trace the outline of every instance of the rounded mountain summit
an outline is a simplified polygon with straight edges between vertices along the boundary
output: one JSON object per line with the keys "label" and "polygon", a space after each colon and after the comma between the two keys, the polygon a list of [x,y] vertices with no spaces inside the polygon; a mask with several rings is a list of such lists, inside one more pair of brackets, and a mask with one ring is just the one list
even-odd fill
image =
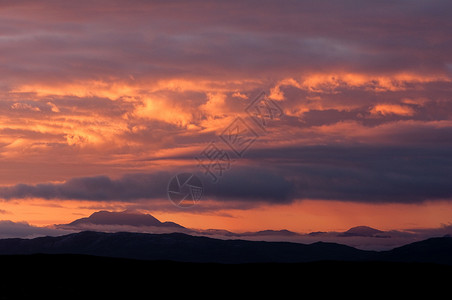
{"label": "rounded mountain summit", "polygon": [[118,212],[102,211],[95,212],[88,217],[81,218],[74,221],[65,225],[72,226],[78,226],[87,224],[102,225],[114,225],[143,226],[167,227],[180,228],[185,228],[177,223],[166,221],[168,222],[161,222],[156,218],[149,214],[145,214],[127,211]]}

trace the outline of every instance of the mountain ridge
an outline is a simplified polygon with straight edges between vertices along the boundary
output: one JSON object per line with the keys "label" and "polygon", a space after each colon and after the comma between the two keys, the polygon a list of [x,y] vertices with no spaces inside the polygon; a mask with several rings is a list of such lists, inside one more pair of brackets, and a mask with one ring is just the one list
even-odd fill
{"label": "mountain ridge", "polygon": [[452,265],[452,237],[434,238],[400,247],[387,251],[380,251],[360,250],[343,244],[322,242],[306,244],[287,242],[272,242],[241,240],[224,240],[201,236],[194,236],[182,233],[174,233],[158,234],[123,232],[112,233],[89,231],[85,231],[56,237],[49,236],[30,239],[0,239],[0,255],[34,254],[38,253],[51,254],[78,254],[146,260],[164,260],[185,262],[222,263],[264,263],[272,262],[285,263],[326,261],[384,261],[407,262],[425,262]]}
{"label": "mountain ridge", "polygon": [[[278,235],[291,236],[303,235],[303,233],[296,232],[286,229],[275,230],[271,229],[266,229],[257,231],[237,232],[233,232],[222,229],[190,229],[174,222],[168,221],[162,222],[150,214],[126,211],[116,212],[102,210],[92,213],[89,217],[80,218],[66,224],[56,224],[55,228],[72,228],[83,225],[124,225],[136,227],[144,226],[159,227],[172,227],[175,229],[186,229],[183,233],[200,233],[209,235],[212,234],[223,234],[227,236],[241,237],[254,236],[263,236],[267,235],[274,236]],[[378,234],[384,233],[386,232],[367,226],[362,225],[353,227],[344,232],[338,232],[336,236],[347,237],[355,236],[370,237],[374,237]],[[305,234],[308,235],[320,234],[329,232],[313,232]],[[84,228],[84,229],[89,231],[89,229]]]}

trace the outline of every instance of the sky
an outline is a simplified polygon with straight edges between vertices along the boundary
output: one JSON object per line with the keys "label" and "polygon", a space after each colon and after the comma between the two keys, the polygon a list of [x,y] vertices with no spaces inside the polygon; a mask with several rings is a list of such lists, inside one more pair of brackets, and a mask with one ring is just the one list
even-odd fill
{"label": "sky", "polygon": [[[375,1],[366,0],[316,1],[143,1],[135,0],[45,1],[0,1],[0,218],[4,224],[29,224],[36,226],[66,223],[99,210],[133,210],[150,213],[161,220],[173,221],[188,227],[236,230],[288,229],[299,232],[345,230],[353,226],[366,225],[384,230],[449,226],[452,221],[452,6],[450,1],[423,0]],[[202,197],[189,207],[176,206],[167,195],[170,179],[181,173],[195,174],[203,188]]]}

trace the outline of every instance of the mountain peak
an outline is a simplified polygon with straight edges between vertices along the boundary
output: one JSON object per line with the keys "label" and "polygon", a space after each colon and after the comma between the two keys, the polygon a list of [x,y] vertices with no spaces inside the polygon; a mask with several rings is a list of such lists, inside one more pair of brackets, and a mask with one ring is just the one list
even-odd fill
{"label": "mountain peak", "polygon": [[383,231],[367,226],[355,226],[357,227],[353,227],[346,231],[340,234],[339,236],[355,236],[368,237],[372,237],[376,235],[376,234],[383,233]]}
{"label": "mountain peak", "polygon": [[113,212],[109,211],[101,210],[93,213],[88,217],[78,219],[68,224],[71,226],[75,226],[87,224],[102,225],[116,225],[141,226],[170,226],[182,228],[184,227],[172,222],[161,222],[156,218],[149,214],[145,214],[132,211]]}

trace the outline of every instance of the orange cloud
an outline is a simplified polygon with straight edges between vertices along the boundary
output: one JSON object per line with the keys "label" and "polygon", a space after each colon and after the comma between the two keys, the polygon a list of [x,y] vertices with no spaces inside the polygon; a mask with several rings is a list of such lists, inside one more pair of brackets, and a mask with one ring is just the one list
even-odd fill
{"label": "orange cloud", "polygon": [[207,93],[208,101],[204,104],[200,106],[200,109],[205,112],[206,112],[208,116],[216,117],[223,116],[224,116],[227,111],[225,104],[226,95],[222,93]]}
{"label": "orange cloud", "polygon": [[23,103],[13,103],[15,104],[11,105],[11,108],[15,110],[28,110],[37,112],[41,111],[40,108],[29,104]]}
{"label": "orange cloud", "polygon": [[327,72],[323,73],[308,73],[298,80],[294,78],[286,78],[280,81],[271,89],[270,98],[277,100],[284,100],[284,95],[280,88],[283,86],[291,86],[314,93],[337,93],[339,88],[362,88],[366,90],[378,92],[395,91],[401,91],[406,90],[409,84],[436,82],[452,82],[450,77],[443,75],[430,75],[411,73],[400,73],[375,75],[364,73],[340,72]]}
{"label": "orange cloud", "polygon": [[172,103],[163,99],[146,97],[141,104],[136,105],[133,114],[139,118],[162,121],[167,123],[176,125],[181,127],[185,127],[190,124],[193,118],[193,115],[189,106],[185,107],[181,105],[176,103]]}
{"label": "orange cloud", "polygon": [[393,114],[397,115],[406,116],[412,116],[416,113],[414,109],[410,107],[405,105],[389,104],[377,104],[370,110],[371,114],[376,115],[382,115],[384,116]]}

